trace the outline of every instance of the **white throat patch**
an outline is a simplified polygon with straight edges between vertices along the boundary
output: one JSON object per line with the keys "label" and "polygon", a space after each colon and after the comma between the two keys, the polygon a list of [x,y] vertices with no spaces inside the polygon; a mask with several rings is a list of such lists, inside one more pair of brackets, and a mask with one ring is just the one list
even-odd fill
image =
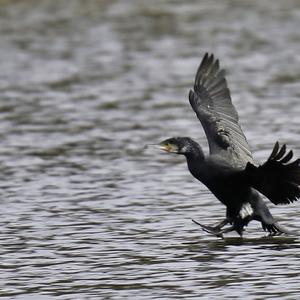
{"label": "white throat patch", "polygon": [[243,219],[249,216],[252,216],[253,214],[253,210],[250,204],[251,203],[247,203],[243,204],[243,205],[239,213],[240,217]]}

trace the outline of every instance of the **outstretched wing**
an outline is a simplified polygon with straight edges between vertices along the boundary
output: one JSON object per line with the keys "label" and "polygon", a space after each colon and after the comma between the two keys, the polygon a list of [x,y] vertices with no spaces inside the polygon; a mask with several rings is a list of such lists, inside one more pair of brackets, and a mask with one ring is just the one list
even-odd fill
{"label": "outstretched wing", "polygon": [[229,91],[225,77],[225,71],[219,68],[219,60],[214,58],[213,54],[209,55],[206,53],[199,67],[195,78],[194,89],[189,92],[189,100],[192,107],[203,127],[207,137],[211,155],[226,151],[232,161],[236,162],[245,166],[247,162],[253,161],[251,152],[248,143],[238,122],[238,115],[236,110],[232,103]]}
{"label": "outstretched wing", "polygon": [[267,197],[269,200],[275,204],[288,204],[297,200],[300,198],[300,158],[292,162],[291,161],[293,154],[292,150],[286,153],[286,145],[282,145],[281,149],[277,141],[270,156],[264,164],[258,167],[248,163],[246,167],[246,175],[250,182],[251,186]]}

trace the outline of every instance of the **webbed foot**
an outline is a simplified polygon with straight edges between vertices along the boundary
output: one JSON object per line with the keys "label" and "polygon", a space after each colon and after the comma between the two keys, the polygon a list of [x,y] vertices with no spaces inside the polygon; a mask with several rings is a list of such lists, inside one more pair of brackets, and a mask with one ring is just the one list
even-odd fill
{"label": "webbed foot", "polygon": [[298,235],[294,232],[288,230],[280,225],[276,222],[273,224],[268,224],[262,223],[262,226],[264,230],[269,232],[269,235],[267,236],[272,236],[289,235],[294,236]]}
{"label": "webbed foot", "polygon": [[211,234],[215,235],[215,236],[223,238],[223,234],[221,228],[218,226],[213,227],[213,226],[204,225],[198,222],[193,219],[192,220],[193,222],[201,227],[203,231],[204,231]]}

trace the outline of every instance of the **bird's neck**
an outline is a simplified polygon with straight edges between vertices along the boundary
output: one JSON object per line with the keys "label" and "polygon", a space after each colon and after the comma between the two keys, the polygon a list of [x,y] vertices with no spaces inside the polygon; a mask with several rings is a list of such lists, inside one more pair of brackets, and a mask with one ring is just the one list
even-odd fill
{"label": "bird's neck", "polygon": [[205,167],[206,163],[205,162],[204,155],[202,156],[186,156],[186,157],[188,168],[192,175],[196,178],[202,182],[203,182],[203,176],[205,172]]}
{"label": "bird's neck", "polygon": [[189,150],[185,155],[188,162],[190,161],[197,162],[203,161],[205,158],[204,153],[200,145],[194,141],[193,142],[193,143],[189,145]]}
{"label": "bird's neck", "polygon": [[205,164],[205,156],[202,149],[199,144],[195,143],[188,153],[185,154],[186,159],[189,170],[194,177],[201,181],[199,177],[203,177],[201,176],[203,168],[203,164]]}

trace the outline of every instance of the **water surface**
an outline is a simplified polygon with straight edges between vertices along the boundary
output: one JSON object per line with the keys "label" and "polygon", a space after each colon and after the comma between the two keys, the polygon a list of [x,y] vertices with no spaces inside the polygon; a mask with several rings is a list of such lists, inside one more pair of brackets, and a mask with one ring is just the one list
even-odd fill
{"label": "water surface", "polygon": [[[188,135],[198,140],[207,149],[204,133],[188,104],[187,95],[191,87],[198,64],[206,51],[215,52],[226,69],[233,100],[239,112],[241,123],[257,160],[262,161],[267,158],[276,139],[286,143],[300,156],[299,82],[300,48],[300,9],[298,1],[200,1],[95,1],[41,1],[0,1],[0,142],[1,190],[0,251],[1,255],[0,298],[7,299],[269,299],[298,299],[300,292],[300,238],[266,238],[258,223],[251,223],[243,240],[235,236],[220,240],[203,232],[192,222],[192,217],[210,225],[224,217],[224,208],[204,187],[191,177],[182,158],[144,150],[144,145],[176,135]],[[300,230],[299,203],[290,206],[270,207],[281,223],[292,230]]]}

